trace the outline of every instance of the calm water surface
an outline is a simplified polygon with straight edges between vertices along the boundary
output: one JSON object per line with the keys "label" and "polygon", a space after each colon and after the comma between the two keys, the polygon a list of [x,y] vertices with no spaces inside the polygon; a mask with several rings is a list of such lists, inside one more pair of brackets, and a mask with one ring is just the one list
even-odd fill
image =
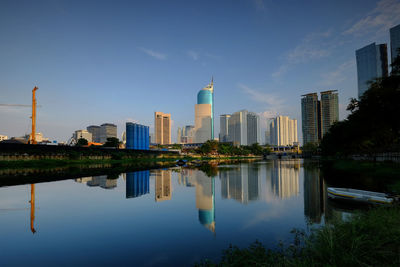
{"label": "calm water surface", "polygon": [[281,160],[218,166],[205,172],[199,170],[178,167],[170,169],[123,173],[116,179],[109,179],[105,176],[83,177],[78,179],[36,184],[34,190],[34,203],[30,204],[32,185],[26,185],[0,188],[0,265],[65,265],[128,265],[145,266],[190,265],[204,258],[217,259],[221,256],[221,251],[231,244],[245,247],[257,240],[272,248],[280,241],[290,242],[293,236],[289,232],[294,228],[308,229],[322,225],[324,221],[343,216],[343,212],[331,206],[326,199],[326,186],[317,167],[303,168],[300,160]]}

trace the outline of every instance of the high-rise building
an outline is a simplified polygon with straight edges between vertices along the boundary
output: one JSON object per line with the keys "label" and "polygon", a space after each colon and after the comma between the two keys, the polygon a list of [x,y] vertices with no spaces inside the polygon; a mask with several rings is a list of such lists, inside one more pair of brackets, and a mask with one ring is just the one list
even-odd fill
{"label": "high-rise building", "polygon": [[100,143],[104,143],[107,142],[107,138],[117,138],[117,126],[114,124],[109,123],[105,123],[100,126]]}
{"label": "high-rise building", "polygon": [[393,63],[396,57],[399,56],[400,42],[400,24],[390,29],[390,36],[391,54],[391,63]]}
{"label": "high-rise building", "polygon": [[339,120],[339,108],[338,95],[337,90],[332,90],[328,91],[320,92],[321,96],[320,104],[321,106],[321,116],[322,136],[324,136],[328,131],[331,126],[332,125]]}
{"label": "high-rise building", "polygon": [[331,90],[327,91],[321,92],[321,100],[318,99],[317,93],[313,93],[302,95],[301,103],[302,109],[302,122],[303,140],[303,144],[312,143],[316,143],[320,141],[324,135],[328,132],[330,127],[337,121],[339,120],[339,108],[338,95],[337,90]]}
{"label": "high-rise building", "polygon": [[74,132],[73,137],[77,142],[80,139],[85,139],[89,142],[92,142],[92,135],[89,131],[85,130],[78,130]]}
{"label": "high-rise building", "polygon": [[154,125],[155,133],[155,143],[160,144],[171,144],[171,114],[169,114],[161,112],[155,112],[155,121]]}
{"label": "high-rise building", "polygon": [[182,143],[182,128],[180,127],[178,127],[177,134],[177,142],[175,143],[180,144]]}
{"label": "high-rise building", "polygon": [[297,119],[291,119],[287,116],[277,116],[270,124],[270,138],[271,145],[282,146],[291,146],[298,142],[297,123]]}
{"label": "high-rise building", "polygon": [[214,118],[213,114],[214,110],[213,97],[214,93],[213,84],[213,79],[210,84],[205,87],[201,90],[199,92],[197,96],[197,103],[195,106],[195,143],[203,143],[209,140],[214,140]]}
{"label": "high-rise building", "polygon": [[387,48],[387,44],[382,44],[376,45],[375,42],[360,49],[356,50],[357,71],[358,83],[358,97],[360,98],[369,87],[369,82],[377,78],[386,77],[388,76],[388,69]]}
{"label": "high-rise building", "polygon": [[260,118],[257,114],[252,112],[248,112],[247,117],[247,144],[250,145],[254,144],[256,143],[261,144],[261,139],[260,122]]}
{"label": "high-rise building", "polygon": [[96,125],[92,125],[87,127],[87,131],[92,134],[92,142],[99,143],[100,143],[100,129],[101,127]]}
{"label": "high-rise building", "polygon": [[155,202],[159,202],[167,200],[171,200],[172,191],[171,178],[171,170],[156,170],[155,173]]}
{"label": "high-rise building", "polygon": [[187,144],[194,143],[195,139],[194,141],[195,135],[195,130],[194,132],[195,127],[192,125],[185,125],[187,126],[183,127],[182,132],[181,143]]}
{"label": "high-rise building", "polygon": [[220,115],[220,130],[219,141],[222,142],[228,142],[229,140],[229,119],[231,116],[232,115],[225,114],[224,115]]}
{"label": "high-rise building", "polygon": [[147,150],[149,150],[150,137],[149,136],[149,128],[150,127],[134,123],[128,122],[126,124],[126,149]]}
{"label": "high-rise building", "polygon": [[242,110],[237,112],[233,113],[229,119],[228,126],[229,137],[229,141],[236,145],[247,145],[247,117],[248,111],[246,110]]}
{"label": "high-rise building", "polygon": [[301,103],[302,115],[302,124],[303,140],[303,144],[312,143],[316,143],[320,141],[322,136],[321,129],[321,110],[320,103],[317,93],[309,93],[311,94],[302,95]]}

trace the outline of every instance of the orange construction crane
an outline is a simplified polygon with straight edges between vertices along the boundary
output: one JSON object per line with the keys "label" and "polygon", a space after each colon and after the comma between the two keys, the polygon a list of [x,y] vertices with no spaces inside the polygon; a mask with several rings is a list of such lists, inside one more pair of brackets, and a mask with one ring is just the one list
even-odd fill
{"label": "orange construction crane", "polygon": [[31,115],[32,123],[32,131],[29,139],[29,143],[32,144],[36,144],[36,107],[37,102],[36,101],[36,96],[35,94],[37,89],[39,88],[35,86],[32,91],[32,117]]}

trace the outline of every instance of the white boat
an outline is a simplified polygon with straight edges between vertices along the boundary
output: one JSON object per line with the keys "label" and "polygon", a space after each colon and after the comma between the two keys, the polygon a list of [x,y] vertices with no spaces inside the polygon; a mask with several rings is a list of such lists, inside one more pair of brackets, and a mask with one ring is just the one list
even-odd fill
{"label": "white boat", "polygon": [[390,204],[394,202],[394,198],[385,193],[374,192],[370,191],[360,190],[348,188],[342,188],[328,187],[327,190],[329,198],[334,199],[350,200],[355,201],[374,204]]}

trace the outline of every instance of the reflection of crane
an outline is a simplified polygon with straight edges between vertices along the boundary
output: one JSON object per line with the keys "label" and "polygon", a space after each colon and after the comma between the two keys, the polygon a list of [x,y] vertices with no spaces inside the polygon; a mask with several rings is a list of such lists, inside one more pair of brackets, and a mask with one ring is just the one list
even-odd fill
{"label": "reflection of crane", "polygon": [[31,206],[30,221],[30,227],[33,234],[37,231],[34,228],[35,210],[35,184],[31,184],[31,198],[30,202]]}
{"label": "reflection of crane", "polygon": [[35,86],[32,91],[32,105],[13,104],[0,104],[0,106],[9,106],[28,107],[32,106],[32,117],[31,115],[32,123],[32,130],[29,139],[28,143],[32,144],[36,144],[36,111],[37,103],[35,94],[39,87]]}

